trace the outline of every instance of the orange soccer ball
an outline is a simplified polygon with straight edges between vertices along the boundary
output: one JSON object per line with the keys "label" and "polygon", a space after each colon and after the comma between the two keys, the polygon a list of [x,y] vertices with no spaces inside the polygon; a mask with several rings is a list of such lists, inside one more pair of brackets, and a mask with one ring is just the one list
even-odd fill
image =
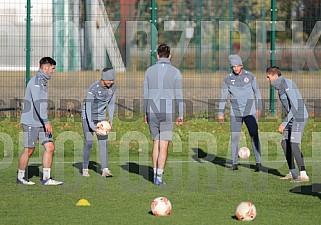
{"label": "orange soccer ball", "polygon": [[107,135],[109,132],[111,128],[110,123],[107,121],[101,121],[97,123],[98,130],[98,134],[101,135]]}
{"label": "orange soccer ball", "polygon": [[170,214],[172,209],[171,202],[165,197],[157,197],[159,198],[155,198],[151,204],[151,209],[153,214],[157,216],[166,216]]}
{"label": "orange soccer ball", "polygon": [[242,202],[237,206],[236,211],[236,218],[237,216],[238,220],[245,221],[251,221],[255,219],[256,215],[256,209],[255,205],[250,202]]}
{"label": "orange soccer ball", "polygon": [[243,148],[240,148],[238,154],[240,158],[245,159],[249,158],[250,156],[250,152],[249,148],[245,147],[241,147]]}

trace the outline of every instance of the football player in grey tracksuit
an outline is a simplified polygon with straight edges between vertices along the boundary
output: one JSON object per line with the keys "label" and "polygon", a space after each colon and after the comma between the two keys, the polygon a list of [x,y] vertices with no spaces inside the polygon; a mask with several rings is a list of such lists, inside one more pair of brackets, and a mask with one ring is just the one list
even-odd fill
{"label": "football player in grey tracksuit", "polygon": [[[308,120],[308,112],[301,95],[295,83],[291,80],[283,77],[279,68],[275,66],[267,68],[266,73],[268,82],[278,91],[279,98],[283,106],[287,113],[287,115],[285,119],[278,128],[278,132],[282,134],[283,132],[283,138],[281,144],[289,167],[290,173],[280,179],[293,179],[294,182],[309,182],[309,178],[305,170],[304,160],[303,155],[300,149],[299,145],[301,142],[305,126]],[[299,169],[300,174],[299,176],[295,168],[294,159],[295,159]]]}
{"label": "football player in grey tracksuit", "polygon": [[98,133],[97,123],[101,121],[106,120],[106,113],[108,107],[109,122],[112,127],[113,118],[114,114],[116,85],[114,84],[115,74],[114,69],[103,68],[101,79],[90,85],[87,94],[83,107],[82,114],[82,123],[85,141],[84,143],[83,156],[83,176],[87,177],[90,176],[88,172],[89,161],[94,137],[94,131],[97,135],[100,152],[100,156],[102,171],[102,176],[106,177],[110,177],[112,176],[111,172],[108,168],[108,156],[107,143],[108,135],[102,135]]}
{"label": "football player in grey tracksuit", "polygon": [[219,104],[218,119],[218,123],[223,123],[225,106],[227,101],[228,93],[230,96],[230,119],[231,141],[232,158],[233,164],[231,167],[232,170],[238,170],[238,150],[239,148],[238,143],[243,122],[245,123],[249,132],[251,138],[253,151],[254,151],[256,163],[255,170],[257,172],[262,170],[260,151],[260,142],[259,138],[257,117],[259,117],[262,109],[261,94],[255,76],[250,72],[243,69],[242,61],[239,55],[229,55],[230,67],[231,65],[233,71],[227,75],[223,82],[223,85],[221,91],[221,99]]}
{"label": "football player in grey tracksuit", "polygon": [[154,175],[154,185],[163,185],[163,174],[167,158],[169,141],[171,141],[174,122],[175,110],[175,102],[178,110],[178,115],[176,123],[179,127],[183,122],[183,108],[182,77],[180,72],[178,69],[171,65],[170,61],[171,55],[169,46],[165,44],[160,44],[157,49],[157,63],[146,70],[144,80],[144,107],[145,123],[148,123],[153,142],[152,160]]}
{"label": "football player in grey tracksuit", "polygon": [[21,118],[21,122],[24,134],[24,149],[19,159],[17,184],[30,185],[36,184],[25,177],[25,171],[27,168],[29,159],[32,155],[35,149],[36,142],[38,139],[45,149],[42,160],[43,170],[42,185],[60,185],[64,183],[51,178],[51,169],[55,147],[53,142],[52,133],[53,129],[48,118],[47,108],[48,104],[48,89],[47,84],[51,77],[54,73],[56,64],[55,60],[49,57],[44,57],[39,61],[40,67],[37,73],[30,80],[27,85]]}

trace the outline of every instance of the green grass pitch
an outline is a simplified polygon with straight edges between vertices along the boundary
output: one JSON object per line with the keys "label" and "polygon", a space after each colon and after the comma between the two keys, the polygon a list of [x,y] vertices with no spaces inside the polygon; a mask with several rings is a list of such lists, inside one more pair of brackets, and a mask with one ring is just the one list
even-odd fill
{"label": "green grass pitch", "polygon": [[[0,167],[1,179],[0,224],[202,224],[239,224],[235,217],[236,206],[243,201],[251,201],[257,207],[257,217],[251,224],[319,224],[319,215],[321,208],[321,146],[320,123],[310,119],[305,131],[302,147],[306,162],[307,170],[311,183],[295,184],[278,178],[288,172],[287,167],[280,144],[281,136],[276,133],[280,119],[259,121],[259,125],[262,148],[262,163],[265,168],[263,172],[255,173],[254,168],[255,163],[253,155],[247,160],[239,159],[239,171],[230,171],[229,122],[220,125],[203,118],[188,119],[181,128],[175,127],[175,135],[169,150],[169,156],[164,177],[166,185],[161,187],[153,185],[151,181],[151,143],[147,126],[139,119],[128,122],[122,121],[117,118],[113,125],[113,131],[109,138],[109,167],[114,174],[114,178],[102,178],[99,173],[100,163],[96,143],[94,143],[90,167],[90,177],[84,178],[80,175],[83,138],[80,121],[74,118],[63,120],[57,118],[52,121],[56,148],[52,173],[55,179],[64,181],[64,185],[48,187],[40,185],[42,147],[36,150],[29,163],[29,178],[37,184],[33,186],[24,186],[15,184],[18,156],[22,149],[21,128],[19,122],[7,119],[0,121]],[[151,214],[150,205],[153,199],[160,196],[165,196],[171,201],[173,209],[171,215],[164,217],[156,217]],[[250,140],[244,125],[239,146],[247,146],[251,149]],[[76,206],[77,201],[82,198],[87,199],[92,205],[87,207]]]}

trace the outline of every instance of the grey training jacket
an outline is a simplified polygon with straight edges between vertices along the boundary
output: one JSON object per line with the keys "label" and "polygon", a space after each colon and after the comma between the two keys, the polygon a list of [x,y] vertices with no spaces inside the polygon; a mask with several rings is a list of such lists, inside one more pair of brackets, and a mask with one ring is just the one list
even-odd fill
{"label": "grey training jacket", "polygon": [[48,92],[47,83],[50,78],[50,76],[46,74],[43,70],[39,69],[35,76],[31,78],[26,87],[25,96],[22,113],[20,123],[33,127],[40,127],[44,126],[49,123],[47,111],[48,101]]}
{"label": "grey training jacket", "polygon": [[112,122],[113,120],[114,113],[115,107],[115,96],[116,86],[114,83],[110,88],[102,86],[101,85],[101,80],[100,80],[90,85],[90,86],[88,90],[84,105],[83,104],[82,117],[87,119],[89,123],[90,128],[95,131],[96,129],[96,125],[95,127],[94,121],[99,121],[106,120],[106,116],[107,108],[108,106],[109,121]]}
{"label": "grey training jacket", "polygon": [[219,116],[224,114],[225,107],[227,100],[228,94],[230,94],[230,100],[231,104],[230,109],[230,116],[244,117],[250,115],[256,115],[256,109],[262,110],[262,99],[258,84],[255,77],[252,73],[242,69],[241,75],[236,75],[233,73],[228,74],[224,79],[221,91],[221,101],[220,99],[218,114]]}

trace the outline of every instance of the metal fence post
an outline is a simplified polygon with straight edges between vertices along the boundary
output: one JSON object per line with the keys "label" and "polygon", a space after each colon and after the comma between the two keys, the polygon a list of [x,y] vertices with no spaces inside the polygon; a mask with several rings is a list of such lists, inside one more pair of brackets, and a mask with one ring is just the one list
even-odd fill
{"label": "metal fence post", "polygon": [[230,33],[229,46],[230,44],[229,49],[230,47],[229,52],[231,54],[233,54],[233,30],[232,32],[233,28],[233,19],[234,21],[233,12],[233,0],[229,0],[229,12],[230,28],[229,26],[230,31],[229,31]]}
{"label": "metal fence post", "polygon": [[[271,0],[271,35],[270,54],[270,66],[275,66],[275,37],[276,19],[276,0]],[[270,112],[272,117],[276,116],[275,115],[275,108],[274,93],[274,89],[271,85],[270,88]]]}
{"label": "metal fence post", "polygon": [[156,36],[157,34],[153,28],[153,26],[157,27],[157,14],[156,16],[157,11],[156,0],[151,0],[151,46],[150,53],[151,65],[154,65],[156,62]]}
{"label": "metal fence post", "polygon": [[197,46],[196,51],[196,71],[200,73],[202,72],[202,41],[201,36],[202,28],[201,23],[202,25],[203,9],[203,0],[199,0],[198,3],[198,9],[199,7],[198,13],[197,24],[196,43]]}
{"label": "metal fence post", "polygon": [[30,79],[30,68],[31,62],[30,64],[31,50],[31,30],[31,0],[27,0],[27,4],[26,6],[27,10],[26,27],[26,50],[25,48],[26,54],[26,87]]}

